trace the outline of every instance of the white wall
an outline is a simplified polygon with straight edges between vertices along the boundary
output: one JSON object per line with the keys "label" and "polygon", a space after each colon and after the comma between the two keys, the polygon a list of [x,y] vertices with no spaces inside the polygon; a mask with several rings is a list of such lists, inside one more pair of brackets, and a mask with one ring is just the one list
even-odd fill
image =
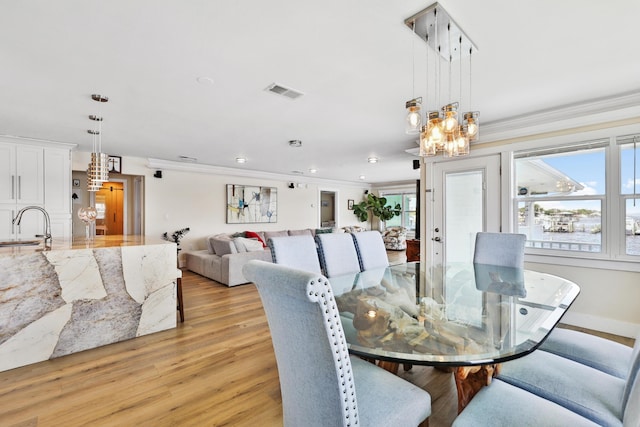
{"label": "white wall", "polygon": [[563,322],[578,326],[629,337],[635,337],[640,331],[640,273],[635,272],[535,263],[527,262],[525,268],[559,276],[572,281],[579,285],[581,290],[579,295],[564,317]]}
{"label": "white wall", "polygon": [[[204,237],[212,234],[253,230],[273,230],[315,228],[320,226],[319,211],[319,190],[337,191],[336,204],[338,208],[337,226],[362,225],[351,211],[347,209],[347,199],[353,199],[357,202],[361,201],[367,185],[329,185],[309,183],[302,187],[288,188],[291,177],[285,177],[281,180],[256,178],[173,170],[162,170],[162,178],[153,177],[155,170],[147,167],[148,162],[146,158],[122,157],[123,174],[145,176],[145,236],[160,236],[165,232],[171,233],[176,230],[189,227],[190,231],[181,242],[181,247],[186,250],[195,249],[205,249]],[[239,224],[226,224],[226,184],[254,185],[276,187],[278,194],[277,223]],[[73,152],[72,161],[72,170],[85,170],[89,160],[89,152]]]}

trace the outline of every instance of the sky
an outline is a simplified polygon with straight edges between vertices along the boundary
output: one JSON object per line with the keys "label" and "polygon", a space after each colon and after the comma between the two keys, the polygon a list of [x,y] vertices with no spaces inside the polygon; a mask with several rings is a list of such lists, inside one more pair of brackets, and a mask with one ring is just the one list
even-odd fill
{"label": "sky", "polygon": [[[605,194],[605,152],[603,148],[586,152],[557,155],[544,157],[543,161],[552,167],[562,172],[570,178],[582,184],[585,188],[573,194],[576,195]],[[629,145],[622,150],[621,169],[621,193],[626,194],[632,194],[634,181],[633,146]],[[630,199],[627,203],[627,215],[640,216],[640,195],[635,207]],[[636,192],[640,193],[640,148],[636,153]],[[577,208],[575,203],[567,204],[562,202],[553,202],[554,207],[569,210]],[[588,209],[600,210],[599,203],[585,201],[581,204]]]}

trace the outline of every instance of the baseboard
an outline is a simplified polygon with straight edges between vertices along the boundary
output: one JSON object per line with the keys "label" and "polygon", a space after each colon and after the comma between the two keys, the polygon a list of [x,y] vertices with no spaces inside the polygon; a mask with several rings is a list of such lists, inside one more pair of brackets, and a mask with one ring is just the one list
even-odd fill
{"label": "baseboard", "polygon": [[561,322],[570,325],[594,330],[630,338],[635,338],[640,331],[640,324],[631,323],[587,314],[571,312],[567,312]]}

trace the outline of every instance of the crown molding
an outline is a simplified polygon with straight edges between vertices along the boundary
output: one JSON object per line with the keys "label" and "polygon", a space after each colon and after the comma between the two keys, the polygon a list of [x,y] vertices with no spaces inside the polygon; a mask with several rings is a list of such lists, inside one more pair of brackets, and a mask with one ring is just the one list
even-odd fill
{"label": "crown molding", "polygon": [[569,104],[516,116],[497,121],[481,124],[481,131],[479,145],[489,142],[538,134],[614,121],[627,118],[640,116],[640,91],[632,91],[625,93],[591,100],[586,102]]}
{"label": "crown molding", "polygon": [[16,136],[12,135],[0,134],[0,142],[5,142],[14,143],[18,142],[31,145],[40,146],[56,146],[60,148],[64,148],[72,150],[76,149],[79,145],[77,144],[41,139]]}
{"label": "crown molding", "polygon": [[295,182],[311,184],[354,187],[359,189],[366,188],[372,188],[371,184],[364,182],[356,182],[333,180],[311,177],[304,175],[299,175],[279,174],[270,172],[254,170],[225,167],[204,164],[180,162],[151,158],[147,158],[147,167],[151,169],[169,170],[217,175],[226,175],[240,177],[246,177],[258,179],[268,179],[276,181]]}

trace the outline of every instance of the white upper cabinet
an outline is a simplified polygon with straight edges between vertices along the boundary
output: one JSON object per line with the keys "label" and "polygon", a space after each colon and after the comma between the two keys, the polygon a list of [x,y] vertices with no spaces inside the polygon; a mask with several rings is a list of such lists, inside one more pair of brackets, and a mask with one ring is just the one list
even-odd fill
{"label": "white upper cabinet", "polygon": [[0,203],[15,203],[23,205],[27,205],[31,204],[40,205],[44,203],[44,189],[43,148],[35,146],[0,143],[0,174],[2,174],[0,180]]}

